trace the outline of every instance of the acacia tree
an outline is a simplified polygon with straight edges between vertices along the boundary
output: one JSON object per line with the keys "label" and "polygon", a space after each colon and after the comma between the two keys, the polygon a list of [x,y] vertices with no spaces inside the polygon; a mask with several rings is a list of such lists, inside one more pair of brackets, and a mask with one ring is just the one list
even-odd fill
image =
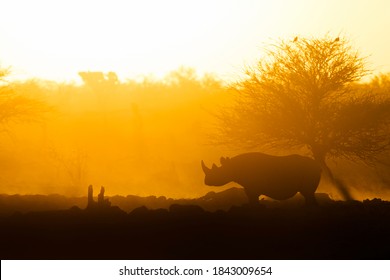
{"label": "acacia tree", "polygon": [[43,101],[19,94],[14,89],[12,84],[7,79],[7,77],[10,73],[9,69],[0,69],[0,126],[4,128],[8,124],[12,122],[31,121],[40,119],[44,113],[50,111],[49,106],[45,103]]}
{"label": "acacia tree", "polygon": [[390,139],[388,130],[390,107],[390,99],[385,95],[378,95],[366,90],[358,83],[368,72],[365,66],[365,60],[353,49],[345,38],[332,38],[326,36],[322,38],[297,38],[292,41],[281,41],[266,50],[266,57],[258,62],[255,67],[247,69],[246,78],[233,85],[237,97],[234,105],[225,109],[218,115],[220,138],[225,143],[260,149],[274,148],[307,150],[316,161],[320,163],[325,174],[339,190],[345,199],[352,199],[349,191],[340,180],[336,180],[328,166],[327,160],[332,157],[338,158],[342,157],[371,163],[380,152],[390,148]]}

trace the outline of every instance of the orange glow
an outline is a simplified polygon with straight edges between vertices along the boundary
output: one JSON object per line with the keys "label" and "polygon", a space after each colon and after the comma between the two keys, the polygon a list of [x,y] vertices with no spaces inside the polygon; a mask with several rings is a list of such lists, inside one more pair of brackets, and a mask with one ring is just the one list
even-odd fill
{"label": "orange glow", "polygon": [[33,97],[46,102],[51,108],[42,120],[35,122],[9,122],[10,131],[1,138],[1,153],[3,193],[56,193],[79,196],[86,194],[86,187],[90,184],[107,187],[107,195],[123,194],[152,195],[172,197],[192,197],[201,195],[209,190],[203,184],[200,161],[204,155],[206,159],[216,158],[220,152],[206,143],[205,133],[210,126],[209,110],[224,99],[221,83],[209,76],[199,80],[190,69],[180,69],[161,81],[137,83],[133,81],[122,83],[106,80],[95,83],[91,81],[81,86],[31,82],[15,84],[13,89],[20,94]]}
{"label": "orange glow", "polygon": [[[9,80],[16,81],[12,86],[18,94],[34,97],[47,103],[51,110],[45,114],[45,119],[39,121],[7,123],[0,139],[0,181],[3,193],[60,193],[70,195],[85,195],[87,185],[106,186],[107,196],[116,194],[161,195],[169,197],[192,197],[202,195],[211,189],[203,185],[203,175],[200,168],[200,160],[217,161],[221,155],[236,153],[221,147],[209,146],[207,137],[213,129],[213,117],[210,113],[228,103],[231,97],[225,90],[224,85],[242,74],[243,65],[249,65],[260,57],[262,44],[281,38],[289,40],[297,36],[347,35],[364,56],[372,54],[370,60],[374,72],[390,71],[389,37],[383,35],[383,30],[390,28],[388,13],[390,1],[376,0],[365,3],[353,1],[309,1],[305,0],[287,1],[203,1],[157,0],[138,1],[112,0],[90,1],[6,0],[1,4],[3,13],[0,17],[0,69],[10,66],[12,70]],[[103,80],[95,84],[81,81],[78,71],[104,73]],[[118,80],[109,80],[110,70],[118,75]],[[195,68],[185,68],[180,65],[187,65]],[[216,77],[205,73],[215,73]]]}

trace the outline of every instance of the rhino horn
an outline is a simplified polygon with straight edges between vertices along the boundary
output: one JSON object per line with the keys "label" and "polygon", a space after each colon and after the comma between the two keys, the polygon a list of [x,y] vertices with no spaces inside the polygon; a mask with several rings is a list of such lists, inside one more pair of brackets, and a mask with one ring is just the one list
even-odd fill
{"label": "rhino horn", "polygon": [[214,165],[213,163],[212,168],[212,170],[214,170],[218,168],[215,163]]}
{"label": "rhino horn", "polygon": [[203,160],[201,162],[202,169],[205,174],[207,174],[211,171],[210,170],[205,164]]}

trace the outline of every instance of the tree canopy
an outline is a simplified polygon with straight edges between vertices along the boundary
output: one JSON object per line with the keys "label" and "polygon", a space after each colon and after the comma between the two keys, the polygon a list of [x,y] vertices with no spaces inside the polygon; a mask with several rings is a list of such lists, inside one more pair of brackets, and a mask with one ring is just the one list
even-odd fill
{"label": "tree canopy", "polygon": [[[237,97],[234,106],[225,109],[218,117],[220,121],[220,139],[226,143],[245,147],[265,149],[273,148],[294,149],[306,149],[314,159],[321,163],[328,175],[335,181],[325,160],[329,157],[355,159],[371,162],[382,152],[390,148],[389,126],[390,116],[390,96],[388,92],[373,91],[358,82],[369,73],[366,67],[366,59],[356,52],[345,38],[332,38],[328,35],[321,38],[297,38],[292,41],[281,41],[269,47],[266,51],[266,57],[260,60],[255,67],[247,68],[246,78],[233,85]],[[341,190],[345,198],[351,198],[346,190]]]}
{"label": "tree canopy", "polygon": [[27,121],[36,120],[41,118],[44,112],[48,112],[49,108],[43,101],[27,96],[18,93],[13,87],[12,83],[8,83],[7,77],[10,73],[9,69],[0,69],[0,125],[5,125],[11,122]]}

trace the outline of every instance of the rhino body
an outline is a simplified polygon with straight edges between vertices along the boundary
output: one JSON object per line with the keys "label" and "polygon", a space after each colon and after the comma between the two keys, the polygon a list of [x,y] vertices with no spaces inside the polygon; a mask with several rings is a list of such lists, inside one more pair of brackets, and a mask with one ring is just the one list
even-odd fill
{"label": "rhino body", "polygon": [[221,186],[234,181],[243,187],[251,204],[257,204],[260,195],[264,195],[273,199],[282,200],[291,198],[299,191],[304,197],[307,204],[311,205],[316,204],[315,195],[314,195],[319,183],[321,175],[321,167],[313,159],[298,155],[278,156],[274,156],[261,153],[246,153],[230,158],[221,158],[221,166],[217,167],[214,163],[212,168],[208,168],[202,160],[202,168],[205,174],[205,184],[211,186]]}

